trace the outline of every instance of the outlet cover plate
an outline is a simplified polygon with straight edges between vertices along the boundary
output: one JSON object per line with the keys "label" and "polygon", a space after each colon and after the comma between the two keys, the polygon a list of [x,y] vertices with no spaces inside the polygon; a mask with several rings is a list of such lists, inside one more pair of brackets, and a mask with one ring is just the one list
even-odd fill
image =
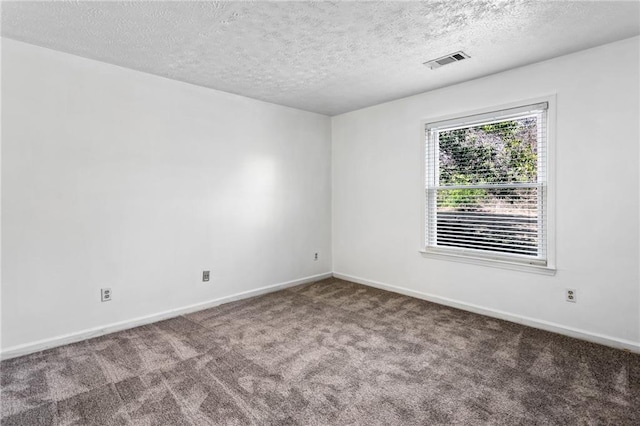
{"label": "outlet cover plate", "polygon": [[577,301],[577,293],[576,289],[566,289],[565,294],[566,300],[567,302],[576,303]]}
{"label": "outlet cover plate", "polygon": [[112,300],[112,295],[111,288],[102,288],[101,291],[101,301],[103,302],[107,302]]}

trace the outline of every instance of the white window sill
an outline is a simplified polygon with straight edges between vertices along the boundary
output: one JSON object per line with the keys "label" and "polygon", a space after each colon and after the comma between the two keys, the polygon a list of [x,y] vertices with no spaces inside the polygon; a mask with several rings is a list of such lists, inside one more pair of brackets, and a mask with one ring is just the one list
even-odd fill
{"label": "white window sill", "polygon": [[556,269],[552,267],[525,263],[516,261],[512,261],[500,259],[487,258],[465,254],[460,254],[437,250],[423,249],[419,251],[423,257],[431,258],[441,260],[465,263],[489,267],[535,273],[545,275],[555,275]]}

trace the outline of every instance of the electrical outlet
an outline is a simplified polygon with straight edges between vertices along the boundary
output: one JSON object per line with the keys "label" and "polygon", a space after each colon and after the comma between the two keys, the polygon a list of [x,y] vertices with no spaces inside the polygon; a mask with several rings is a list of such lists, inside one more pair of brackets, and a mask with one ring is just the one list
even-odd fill
{"label": "electrical outlet", "polygon": [[315,253],[314,254],[314,261],[317,261],[319,258],[319,256],[317,252]]}
{"label": "electrical outlet", "polygon": [[202,281],[205,282],[209,282],[210,280],[210,271],[203,271],[202,277]]}
{"label": "electrical outlet", "polygon": [[101,291],[101,300],[102,302],[106,302],[111,301],[112,297],[112,293],[110,288],[102,288]]}
{"label": "electrical outlet", "polygon": [[567,302],[576,303],[577,301],[577,291],[574,289],[566,289],[566,294],[565,292],[566,300]]}

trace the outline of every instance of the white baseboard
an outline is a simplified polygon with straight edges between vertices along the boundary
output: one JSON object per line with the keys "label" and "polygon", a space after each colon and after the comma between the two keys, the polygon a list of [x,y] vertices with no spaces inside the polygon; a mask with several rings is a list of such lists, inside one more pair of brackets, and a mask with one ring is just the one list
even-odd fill
{"label": "white baseboard", "polygon": [[333,272],[333,277],[393,292],[468,311],[532,327],[615,348],[640,353],[640,343],[565,326],[555,323],[523,316],[442,297],[384,283],[337,272]]}
{"label": "white baseboard", "polygon": [[336,272],[332,273],[325,273],[267,286],[204,302],[115,323],[63,335],[52,338],[15,346],[3,350],[0,354],[0,359],[8,359],[52,348],[151,323],[235,301],[273,292],[290,287],[333,277],[397,293],[464,310],[536,328],[599,344],[640,353],[640,343],[569,327],[546,321],[479,306],[376,281]]}
{"label": "white baseboard", "polygon": [[235,301],[281,290],[287,288],[332,277],[332,272],[327,272],[290,281],[243,292],[200,303],[161,312],[128,320],[88,329],[51,338],[7,348],[0,353],[0,358],[4,360],[84,340],[95,337],[144,325],[151,323]]}

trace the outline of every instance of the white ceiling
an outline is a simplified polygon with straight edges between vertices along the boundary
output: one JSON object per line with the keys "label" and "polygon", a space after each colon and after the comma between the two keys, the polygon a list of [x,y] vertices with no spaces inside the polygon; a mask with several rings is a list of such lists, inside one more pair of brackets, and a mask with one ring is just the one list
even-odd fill
{"label": "white ceiling", "polygon": [[[640,3],[633,1],[548,2],[511,0],[471,1],[369,2],[15,2],[2,2],[2,35],[17,40],[203,86],[314,112],[333,115],[426,91],[640,34]],[[462,49],[471,59],[431,71],[421,63]]]}

